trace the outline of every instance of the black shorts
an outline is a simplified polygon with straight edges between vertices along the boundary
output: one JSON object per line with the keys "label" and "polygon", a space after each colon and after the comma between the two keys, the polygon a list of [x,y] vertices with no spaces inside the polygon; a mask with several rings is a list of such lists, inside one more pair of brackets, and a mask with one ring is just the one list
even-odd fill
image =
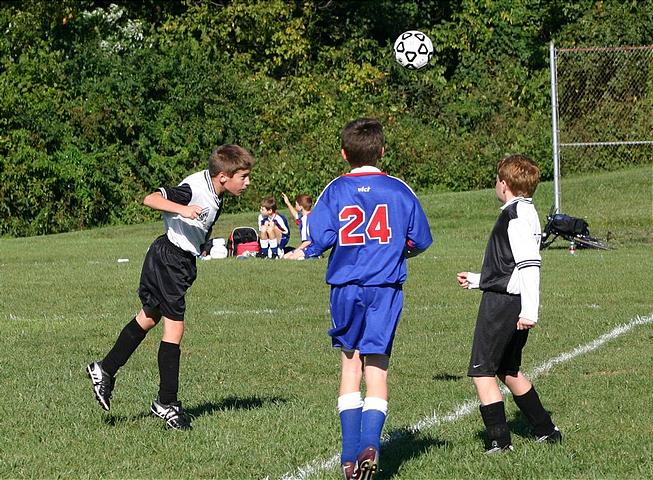
{"label": "black shorts", "polygon": [[528,330],[517,330],[517,323],[521,309],[521,296],[487,291],[483,293],[479,309],[474,335],[471,358],[467,375],[471,377],[480,377],[500,375],[515,375],[520,370],[522,355],[522,350],[527,341]]}
{"label": "black shorts", "polygon": [[183,250],[170,242],[166,235],[162,235],[153,242],[147,253],[143,264],[138,292],[144,310],[147,314],[158,312],[169,319],[183,321],[185,310],[185,294],[196,278],[197,273],[195,256],[189,252]]}

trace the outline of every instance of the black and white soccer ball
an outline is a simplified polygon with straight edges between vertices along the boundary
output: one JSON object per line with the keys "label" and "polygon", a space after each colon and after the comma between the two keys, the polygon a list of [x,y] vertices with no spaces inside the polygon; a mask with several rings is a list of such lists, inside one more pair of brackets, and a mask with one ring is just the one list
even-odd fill
{"label": "black and white soccer ball", "polygon": [[418,70],[424,67],[429,63],[433,56],[434,50],[432,42],[426,34],[416,30],[410,30],[399,35],[394,44],[394,52],[396,61],[404,67],[410,69]]}

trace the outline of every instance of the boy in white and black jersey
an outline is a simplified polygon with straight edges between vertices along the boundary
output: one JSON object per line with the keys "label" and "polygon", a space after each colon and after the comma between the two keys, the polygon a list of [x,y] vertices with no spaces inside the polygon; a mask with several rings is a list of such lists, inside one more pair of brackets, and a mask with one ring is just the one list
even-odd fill
{"label": "boy in white and black jersey", "polygon": [[250,183],[249,174],[255,162],[248,150],[236,145],[223,145],[213,151],[208,160],[208,169],[187,176],[177,187],[163,187],[146,196],[143,203],[149,207],[163,212],[165,232],[152,243],[144,259],[138,292],[143,308],[121,331],[113,347],[102,360],[90,363],[87,367],[87,374],[91,378],[96,399],[104,409],[108,411],[117,371],[124,365],[145,337],[147,332],[163,320],[163,333],[158,352],[158,362],[160,381],[158,396],[151,404],[152,413],[166,421],[166,427],[182,430],[191,429],[191,423],[177,398],[179,379],[180,345],[184,331],[185,294],[196,278],[196,258],[207,250],[212,228],[222,210],[224,192],[239,196]]}
{"label": "boy in white and black jersey", "polygon": [[530,159],[522,155],[511,155],[498,162],[495,192],[503,207],[490,236],[485,252],[481,273],[459,272],[457,276],[458,283],[465,289],[480,288],[483,292],[475,329],[468,376],[472,377],[481,403],[480,410],[487,434],[486,453],[494,453],[512,449],[510,430],[506,420],[503,398],[495,377],[499,378],[510,390],[516,403],[534,429],[537,441],[552,443],[561,441],[562,435],[545,410],[532,384],[520,371],[522,350],[526,343],[529,329],[535,326],[538,320],[540,272],[540,250],[541,230],[538,216],[531,200],[539,181],[539,167]]}

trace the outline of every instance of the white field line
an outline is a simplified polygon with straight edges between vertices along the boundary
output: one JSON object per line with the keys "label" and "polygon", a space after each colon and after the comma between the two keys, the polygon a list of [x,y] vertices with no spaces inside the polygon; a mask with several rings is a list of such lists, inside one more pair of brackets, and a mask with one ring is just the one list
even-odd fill
{"label": "white field line", "polygon": [[[648,316],[638,316],[626,324],[619,325],[609,332],[586,344],[552,358],[537,366],[526,374],[530,379],[534,379],[550,370],[556,365],[570,361],[579,356],[593,351],[637,326],[653,323],[653,314]],[[457,406],[450,412],[443,415],[434,412],[431,416],[423,418],[415,424],[405,429],[384,437],[383,444],[387,444],[412,434],[432,428],[443,423],[454,422],[475,411],[478,407],[478,400],[474,398],[466,400]],[[288,472],[282,476],[280,480],[304,480],[320,472],[335,469],[339,464],[339,453],[328,459],[317,459],[297,468],[292,472]],[[508,391],[504,389],[504,394]]]}

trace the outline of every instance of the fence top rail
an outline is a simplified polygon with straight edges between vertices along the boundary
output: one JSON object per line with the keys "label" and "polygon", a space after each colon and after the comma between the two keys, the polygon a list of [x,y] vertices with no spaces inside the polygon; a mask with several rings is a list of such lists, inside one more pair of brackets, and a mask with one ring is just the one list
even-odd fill
{"label": "fence top rail", "polygon": [[631,46],[609,47],[590,47],[568,48],[556,48],[557,53],[567,53],[590,52],[618,52],[623,51],[646,50],[653,50],[653,45],[643,45],[641,46]]}

